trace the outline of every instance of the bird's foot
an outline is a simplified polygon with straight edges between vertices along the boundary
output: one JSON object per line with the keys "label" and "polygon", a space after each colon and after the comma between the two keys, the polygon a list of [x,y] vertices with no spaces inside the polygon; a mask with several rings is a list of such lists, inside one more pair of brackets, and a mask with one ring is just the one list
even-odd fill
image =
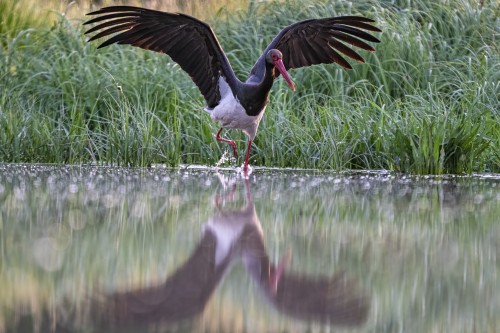
{"label": "bird's foot", "polygon": [[218,132],[215,137],[217,141],[221,142],[225,142],[231,145],[233,152],[234,158],[236,159],[238,158],[237,147],[235,141],[233,140],[226,139],[222,137],[220,135],[223,129],[222,127]]}
{"label": "bird's foot", "polygon": [[246,179],[252,173],[252,169],[249,165],[250,149],[251,151],[252,140],[250,139],[249,138],[248,143],[247,151],[244,163],[242,169],[243,174],[245,177]]}
{"label": "bird's foot", "polygon": [[241,171],[242,175],[246,178],[252,174],[253,170],[253,169],[250,165],[246,164],[243,164],[242,168],[241,166]]}

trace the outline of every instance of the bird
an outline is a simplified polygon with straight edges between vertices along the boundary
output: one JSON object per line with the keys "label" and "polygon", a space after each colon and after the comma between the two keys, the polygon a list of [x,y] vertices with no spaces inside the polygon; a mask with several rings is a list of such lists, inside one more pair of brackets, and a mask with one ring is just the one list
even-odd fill
{"label": "bird", "polygon": [[235,158],[238,157],[236,142],[221,136],[223,129],[237,129],[242,131],[249,137],[242,171],[248,174],[251,146],[269,100],[269,96],[274,80],[281,75],[290,88],[295,92],[295,85],[288,73],[289,70],[313,65],[335,63],[347,69],[353,68],[343,55],[358,62],[364,62],[363,57],[347,44],[371,52],[376,51],[368,42],[378,43],[381,41],[368,32],[382,32],[373,24],[375,20],[361,16],[342,16],[302,20],[284,28],[275,36],[251,69],[247,79],[243,82],[237,78],[212,28],[206,23],[187,14],[166,12],[133,6],[109,6],[86,14],[95,17],[85,22],[84,25],[99,23],[86,31],[85,35],[98,32],[88,39],[88,43],[107,36],[108,38],[97,47],[101,48],[114,44],[124,44],[166,54],[189,75],[204,97],[207,105],[204,110],[210,113],[211,119],[221,125],[215,137],[217,141],[230,144]]}
{"label": "bird", "polygon": [[[356,279],[340,271],[331,276],[289,271],[291,256],[291,249],[275,263],[268,253],[262,225],[253,200],[249,181],[245,178],[244,191],[238,192],[236,183],[232,185],[232,190],[223,197],[217,196],[214,204],[216,211],[206,222],[201,231],[201,237],[188,259],[161,283],[107,294],[100,292],[89,300],[90,318],[101,330],[112,331],[149,326],[174,328],[183,323],[189,325],[197,322],[196,318],[201,318],[213,295],[224,278],[229,275],[237,262],[242,262],[248,274],[268,302],[278,311],[295,319],[344,326],[360,325],[367,321],[370,304],[370,296],[361,289]],[[245,194],[245,203],[240,207],[235,207],[234,202],[243,196],[238,194]],[[295,267],[303,267],[304,263],[296,262]],[[168,251],[172,256],[175,251]],[[239,286],[245,281],[238,281]],[[231,204],[225,207],[226,202]]]}

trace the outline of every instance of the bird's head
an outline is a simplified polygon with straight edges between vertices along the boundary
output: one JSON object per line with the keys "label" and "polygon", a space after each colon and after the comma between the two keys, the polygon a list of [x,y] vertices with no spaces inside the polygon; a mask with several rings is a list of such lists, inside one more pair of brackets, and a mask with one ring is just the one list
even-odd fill
{"label": "bird's head", "polygon": [[293,83],[283,63],[282,59],[283,55],[282,54],[279,50],[275,49],[270,49],[266,55],[266,62],[276,68],[286,81],[293,91],[295,91],[295,88]]}

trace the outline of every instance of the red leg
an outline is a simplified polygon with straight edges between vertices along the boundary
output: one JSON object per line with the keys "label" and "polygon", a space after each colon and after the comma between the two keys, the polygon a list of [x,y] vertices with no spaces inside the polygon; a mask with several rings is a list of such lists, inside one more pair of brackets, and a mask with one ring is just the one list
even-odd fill
{"label": "red leg", "polygon": [[248,146],[247,150],[244,164],[243,169],[244,172],[246,172],[248,171],[248,167],[250,154],[252,142],[253,141],[249,139],[248,142]]}
{"label": "red leg", "polygon": [[271,290],[275,295],[277,292],[278,285],[281,279],[285,269],[289,266],[291,259],[291,250],[288,250],[287,254],[286,255],[282,257],[277,266],[272,269],[271,270],[269,278],[269,286]]}
{"label": "red leg", "polygon": [[230,144],[231,145],[233,149],[234,157],[236,158],[238,157],[236,144],[235,144],[234,140],[230,140],[222,138],[220,135],[223,129],[221,127],[216,136],[216,140],[221,142],[225,142]]}

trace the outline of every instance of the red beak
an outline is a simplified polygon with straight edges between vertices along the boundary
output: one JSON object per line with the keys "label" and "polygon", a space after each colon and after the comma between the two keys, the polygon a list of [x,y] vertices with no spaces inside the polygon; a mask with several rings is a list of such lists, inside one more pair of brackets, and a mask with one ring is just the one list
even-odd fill
{"label": "red beak", "polygon": [[286,81],[293,91],[295,91],[295,87],[281,59],[279,59],[274,61],[275,65],[275,66]]}
{"label": "red beak", "polygon": [[269,285],[271,290],[274,295],[276,295],[279,283],[286,267],[290,264],[291,258],[291,250],[287,250],[289,251],[282,257],[277,266],[277,267],[271,269],[270,276]]}

